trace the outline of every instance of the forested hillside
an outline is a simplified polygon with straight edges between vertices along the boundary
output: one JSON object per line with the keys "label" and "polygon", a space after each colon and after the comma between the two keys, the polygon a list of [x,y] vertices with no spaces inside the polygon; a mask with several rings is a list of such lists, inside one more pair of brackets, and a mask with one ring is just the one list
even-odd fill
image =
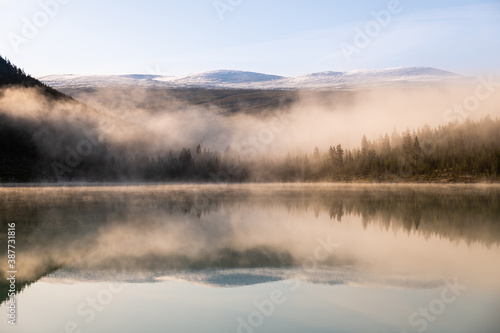
{"label": "forested hillside", "polygon": [[22,69],[17,67],[8,60],[0,56],[0,88],[10,87],[14,86],[19,87],[19,86],[26,87],[35,87],[39,89],[44,94],[51,97],[61,99],[70,99],[70,97],[44,84],[38,80],[25,73]]}
{"label": "forested hillside", "polygon": [[[66,95],[46,85],[29,75],[9,61],[0,57],[0,182],[24,182],[40,180],[55,180],[53,173],[49,172],[50,163],[56,159],[64,158],[66,152],[53,146],[49,147],[41,141],[47,139],[41,135],[50,136],[60,140],[61,144],[67,144],[78,138],[77,130],[80,124],[76,117],[64,126],[54,121],[59,115],[53,110],[54,104],[63,105],[68,118],[74,116],[68,111],[77,106],[83,112],[94,112],[94,110]],[[33,114],[34,110],[45,116],[39,118]]]}

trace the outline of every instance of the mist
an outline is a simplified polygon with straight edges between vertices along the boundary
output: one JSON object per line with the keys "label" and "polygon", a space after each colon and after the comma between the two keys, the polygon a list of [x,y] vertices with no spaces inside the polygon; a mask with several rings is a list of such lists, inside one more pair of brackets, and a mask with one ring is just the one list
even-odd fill
{"label": "mist", "polygon": [[[12,126],[29,132],[41,158],[49,164],[55,161],[63,162],[74,151],[79,150],[81,159],[91,165],[104,160],[106,164],[122,161],[126,164],[139,157],[177,156],[182,149],[188,149],[192,155],[199,144],[203,151],[213,152],[213,159],[231,158],[240,161],[252,161],[262,157],[284,158],[289,152],[293,157],[311,153],[316,146],[324,153],[331,146],[341,144],[344,148],[353,149],[359,147],[364,134],[371,140],[376,140],[385,134],[421,128],[425,125],[435,128],[449,123],[480,119],[487,115],[497,118],[500,114],[500,93],[478,81],[451,85],[395,86],[349,91],[296,91],[252,92],[254,100],[240,97],[249,91],[224,91],[222,97],[213,98],[207,90],[179,90],[130,88],[102,89],[71,89],[71,94],[76,100],[53,100],[34,88],[5,88],[0,95],[0,113],[4,119],[4,126]],[[466,105],[461,111],[454,110],[455,105]],[[478,87],[482,89],[481,99],[476,98]],[[134,164],[128,172],[134,173],[138,166]]]}
{"label": "mist", "polygon": [[[237,187],[219,188],[215,185],[191,187],[169,186],[167,191],[165,186],[119,187],[20,188],[0,191],[0,207],[6,219],[17,222],[24,270],[18,276],[26,281],[59,268],[84,272],[112,271],[116,276],[123,272],[139,272],[159,274],[170,270],[267,267],[281,268],[302,267],[299,273],[307,277],[315,249],[321,246],[322,259],[313,264],[320,268],[355,267],[359,270],[418,276],[424,271],[436,277],[448,274],[466,274],[472,270],[482,280],[497,284],[491,267],[483,265],[473,258],[480,256],[493,262],[499,250],[500,235],[496,211],[499,199],[499,187],[470,188],[466,186],[402,187],[352,185],[348,186],[264,186],[252,185]],[[200,195],[210,199],[205,206],[198,205]],[[460,261],[449,261],[454,256],[460,256]]]}
{"label": "mist", "polygon": [[290,92],[281,92],[285,96],[271,107],[255,107],[248,101],[238,101],[237,112],[229,112],[214,100],[193,95],[188,92],[170,91],[166,89],[123,88],[95,90],[69,89],[73,96],[97,109],[141,127],[154,137],[163,136],[162,144],[178,150],[179,146],[192,147],[199,144],[210,149],[222,151],[228,146],[239,148],[249,143],[264,151],[270,150],[281,154],[295,150],[310,152],[316,146],[327,149],[330,145],[341,143],[346,148],[358,147],[363,135],[373,140],[395,129],[400,132],[407,129],[414,130],[427,124],[433,128],[453,121],[476,120],[487,115],[499,117],[500,93],[494,89],[490,92],[483,87],[489,97],[480,100],[472,109],[454,112],[454,105],[463,105],[483,85],[481,81],[473,82],[469,81],[455,84],[430,84],[426,86],[392,86],[360,90],[330,91],[304,91]]}

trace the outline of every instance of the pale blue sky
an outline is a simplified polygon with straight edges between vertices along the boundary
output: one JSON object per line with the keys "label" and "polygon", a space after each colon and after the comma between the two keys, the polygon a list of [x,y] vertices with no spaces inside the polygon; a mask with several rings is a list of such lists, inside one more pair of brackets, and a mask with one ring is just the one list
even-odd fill
{"label": "pale blue sky", "polygon": [[[214,69],[237,69],[290,76],[322,71],[339,71],[364,68],[381,68],[405,66],[430,66],[465,74],[483,74],[500,70],[500,0],[455,1],[399,0],[402,11],[391,15],[390,23],[371,34],[369,45],[360,48],[347,59],[341,51],[342,43],[353,45],[357,27],[364,30],[373,18],[371,12],[386,9],[391,0],[361,0],[339,1],[315,0],[187,0],[181,1],[119,0],[0,0],[0,53],[33,75],[73,73],[80,74],[117,74],[140,73],[179,75]],[[45,14],[40,3],[57,2],[63,2],[52,16]],[[219,15],[213,2],[224,3],[232,9]],[[30,31],[23,33],[23,27],[36,23],[40,26],[37,32]]]}

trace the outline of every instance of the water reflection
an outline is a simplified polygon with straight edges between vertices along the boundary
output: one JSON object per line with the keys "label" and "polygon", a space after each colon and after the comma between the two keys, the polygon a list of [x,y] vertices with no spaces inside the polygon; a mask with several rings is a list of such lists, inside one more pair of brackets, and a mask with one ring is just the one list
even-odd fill
{"label": "water reflection", "polygon": [[[129,186],[0,188],[0,214],[2,218],[0,248],[6,249],[7,222],[16,222],[19,266],[18,279],[20,288],[50,274],[51,279],[84,280],[156,281],[173,278],[212,285],[224,286],[260,283],[286,279],[300,279],[316,283],[378,283],[416,287],[431,285],[445,275],[464,274],[496,286],[500,271],[496,264],[499,252],[500,230],[500,186],[431,185],[413,186],[396,185],[307,185],[171,186]],[[0,295],[6,295],[6,285],[2,281]]]}

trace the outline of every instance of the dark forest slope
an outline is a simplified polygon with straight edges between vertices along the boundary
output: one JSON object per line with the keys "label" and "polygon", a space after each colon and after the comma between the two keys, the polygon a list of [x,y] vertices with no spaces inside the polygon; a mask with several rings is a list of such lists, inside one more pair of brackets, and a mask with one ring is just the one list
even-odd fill
{"label": "dark forest slope", "polygon": [[53,98],[62,99],[70,99],[70,97],[44,84],[38,80],[27,74],[20,68],[14,65],[8,60],[5,59],[0,56],[0,88],[16,86],[30,87],[39,88],[44,94]]}

